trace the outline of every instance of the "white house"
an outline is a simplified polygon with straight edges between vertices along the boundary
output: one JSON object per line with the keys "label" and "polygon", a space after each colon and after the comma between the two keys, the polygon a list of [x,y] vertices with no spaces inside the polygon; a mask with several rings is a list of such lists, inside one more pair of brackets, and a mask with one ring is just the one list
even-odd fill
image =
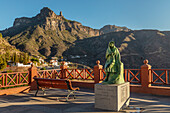
{"label": "white house", "polygon": [[16,63],[16,66],[19,67],[31,67],[31,64],[25,65],[22,63]]}
{"label": "white house", "polygon": [[60,66],[58,64],[58,60],[52,60],[54,59],[50,60],[50,64],[54,66]]}
{"label": "white house", "polygon": [[44,58],[43,60],[41,56],[39,59],[39,63],[42,64],[44,64]]}

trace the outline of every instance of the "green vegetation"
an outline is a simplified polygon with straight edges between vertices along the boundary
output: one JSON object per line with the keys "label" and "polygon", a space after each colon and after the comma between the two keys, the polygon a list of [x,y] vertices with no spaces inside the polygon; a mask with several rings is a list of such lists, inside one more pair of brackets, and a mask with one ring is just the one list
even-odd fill
{"label": "green vegetation", "polygon": [[12,57],[12,62],[18,63],[19,61],[19,59],[17,53],[14,53]]}
{"label": "green vegetation", "polygon": [[6,61],[10,61],[11,60],[11,56],[9,51],[7,51],[5,55]]}
{"label": "green vegetation", "polygon": [[3,37],[1,33],[0,34],[0,70],[2,70],[6,68],[8,62],[12,62],[11,61],[15,63],[19,62],[22,63],[24,62],[24,58],[28,59],[23,55],[26,53],[22,53],[13,46],[10,45]]}
{"label": "green vegetation", "polygon": [[29,55],[26,54],[28,53],[19,54],[19,55],[16,53],[14,53],[11,57],[12,62],[16,63],[20,62],[18,63],[23,63],[25,66],[29,60]]}
{"label": "green vegetation", "polygon": [[12,61],[14,63],[23,63],[25,66],[29,60],[29,55],[26,54],[28,53],[13,53],[11,56],[9,52],[5,52],[7,53],[0,55],[0,70],[2,70],[6,68],[7,64],[7,62]]}
{"label": "green vegetation", "polygon": [[5,57],[1,55],[0,58],[0,70],[1,70],[5,69],[7,65],[6,58]]}
{"label": "green vegetation", "polygon": [[23,58],[23,64],[26,65],[27,64],[29,60],[28,61],[28,57],[27,53],[24,53]]}
{"label": "green vegetation", "polygon": [[14,71],[10,70],[7,70],[6,73],[12,73]]}
{"label": "green vegetation", "polygon": [[[26,54],[28,53],[22,53],[24,54],[20,54],[19,57],[19,62],[24,64],[25,65],[28,63],[29,59],[29,55]],[[16,56],[16,55],[15,54],[15,56]]]}
{"label": "green vegetation", "polygon": [[39,70],[46,70],[46,68],[44,67]]}
{"label": "green vegetation", "polygon": [[23,63],[23,56],[21,55],[19,55],[19,62],[22,63]]}
{"label": "green vegetation", "polygon": [[0,36],[2,39],[2,34],[0,32]]}
{"label": "green vegetation", "polygon": [[31,60],[34,64],[38,64],[37,63],[39,64],[39,59],[33,57]]}

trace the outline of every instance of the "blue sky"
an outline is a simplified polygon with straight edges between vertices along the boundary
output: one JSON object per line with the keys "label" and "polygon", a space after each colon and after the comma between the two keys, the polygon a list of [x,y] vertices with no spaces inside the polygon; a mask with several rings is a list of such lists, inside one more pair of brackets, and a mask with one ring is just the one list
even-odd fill
{"label": "blue sky", "polygon": [[68,19],[77,21],[82,23],[83,25],[91,27],[97,29],[99,29],[105,25],[110,24],[110,25],[125,26],[131,29],[148,29],[169,30],[170,32],[170,0],[0,0],[0,30],[11,27],[12,26],[15,19],[16,18],[23,17],[32,17],[38,14],[43,7],[48,7],[52,10],[57,14],[61,11],[62,11],[64,16]]}

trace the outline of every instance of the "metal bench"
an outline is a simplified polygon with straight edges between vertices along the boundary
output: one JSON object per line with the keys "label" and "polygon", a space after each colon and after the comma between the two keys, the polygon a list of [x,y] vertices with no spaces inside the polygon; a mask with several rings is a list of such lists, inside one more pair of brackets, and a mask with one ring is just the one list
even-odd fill
{"label": "metal bench", "polygon": [[45,90],[42,88],[53,88],[66,89],[68,90],[68,94],[66,98],[67,102],[69,97],[72,93],[75,100],[76,95],[75,97],[75,91],[80,89],[77,87],[78,88],[73,88],[70,80],[62,79],[53,79],[39,78],[34,77],[35,80],[37,84],[37,90],[35,94],[36,97],[37,95],[37,94],[40,88],[43,90],[43,94],[45,95]]}

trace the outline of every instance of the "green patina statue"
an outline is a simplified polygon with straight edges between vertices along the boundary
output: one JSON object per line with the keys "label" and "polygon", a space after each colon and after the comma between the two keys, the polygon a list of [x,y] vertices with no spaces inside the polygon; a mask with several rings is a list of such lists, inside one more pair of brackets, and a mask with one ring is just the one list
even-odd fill
{"label": "green patina statue", "polygon": [[106,53],[106,62],[104,67],[105,69],[106,75],[106,79],[101,83],[104,84],[120,84],[125,82],[124,79],[123,72],[124,74],[124,66],[122,62],[121,61],[119,50],[115,47],[115,45],[114,41],[113,41],[109,42],[109,43]]}

